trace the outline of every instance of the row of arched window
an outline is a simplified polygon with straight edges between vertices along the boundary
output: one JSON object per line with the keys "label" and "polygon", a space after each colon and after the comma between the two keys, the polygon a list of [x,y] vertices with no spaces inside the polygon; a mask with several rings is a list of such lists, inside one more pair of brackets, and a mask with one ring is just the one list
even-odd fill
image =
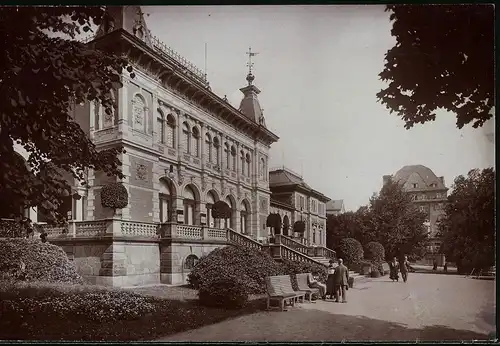
{"label": "row of arched window", "polygon": [[[242,175],[251,176],[251,158],[250,153],[241,150],[238,156],[236,147],[226,142],[223,147],[224,148],[222,152],[223,156],[222,167],[223,168],[237,172],[237,160],[240,160],[240,164],[239,171]],[[185,121],[182,125],[181,142],[182,149],[184,153],[189,154],[195,157],[200,157],[201,153],[200,144],[201,144],[200,131],[196,126],[191,127]],[[176,127],[174,115],[169,114],[165,117],[163,113],[158,110],[157,123],[158,121],[158,142],[172,148],[176,147],[175,129]],[[221,150],[221,146],[218,138],[206,132],[204,150],[205,162],[217,165],[220,161]]]}

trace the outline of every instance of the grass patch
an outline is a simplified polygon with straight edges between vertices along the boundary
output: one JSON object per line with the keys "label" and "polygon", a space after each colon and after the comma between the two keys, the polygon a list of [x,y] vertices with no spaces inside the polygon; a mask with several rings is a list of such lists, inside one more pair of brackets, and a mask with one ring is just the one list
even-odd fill
{"label": "grass patch", "polygon": [[[185,287],[157,287],[129,290],[107,288],[83,285],[69,285],[38,283],[24,283],[15,285],[4,283],[0,285],[0,302],[2,306],[2,318],[0,318],[0,340],[56,340],[79,341],[130,341],[153,340],[176,333],[222,321],[231,318],[259,311],[265,307],[265,300],[260,296],[253,296],[245,308],[238,310],[229,310],[202,306],[198,304],[196,291]],[[112,317],[118,312],[119,316]],[[82,309],[87,311],[81,314]]]}

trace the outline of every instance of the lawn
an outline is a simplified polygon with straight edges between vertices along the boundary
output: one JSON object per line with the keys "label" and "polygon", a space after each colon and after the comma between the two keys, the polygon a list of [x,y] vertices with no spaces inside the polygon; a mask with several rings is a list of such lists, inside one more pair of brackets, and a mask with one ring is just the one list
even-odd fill
{"label": "lawn", "polygon": [[[51,287],[42,289],[38,286],[34,289],[13,289],[5,285],[0,285],[0,301],[2,305],[2,317],[0,321],[0,340],[56,340],[79,341],[127,341],[154,340],[161,337],[218,322],[231,318],[259,311],[265,307],[265,299],[261,296],[252,296],[247,306],[241,310],[231,310],[205,307],[198,304],[196,291],[187,287],[170,287],[162,286],[122,290],[80,285],[42,284]],[[75,303],[62,305],[74,306],[72,311],[64,310],[56,311],[60,305],[43,310],[43,307],[56,302],[61,299],[73,299]],[[95,297],[99,298],[103,294],[119,301],[119,305],[105,306],[110,299],[102,300],[97,304],[87,301]],[[115,308],[123,314],[124,318],[111,318]],[[101,312],[94,316],[94,311],[90,310],[83,314],[74,311],[90,308]],[[136,306],[149,306],[151,311],[142,310],[137,313]],[[17,309],[12,309],[9,301],[21,302]],[[131,306],[129,308],[120,310],[123,305]],[[25,301],[30,301],[31,306]]]}

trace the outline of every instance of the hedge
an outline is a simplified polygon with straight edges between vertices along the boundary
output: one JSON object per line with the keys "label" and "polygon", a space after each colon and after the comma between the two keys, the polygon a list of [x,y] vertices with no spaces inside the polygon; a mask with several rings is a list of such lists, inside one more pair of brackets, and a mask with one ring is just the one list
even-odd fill
{"label": "hedge", "polygon": [[0,239],[0,279],[8,281],[38,281],[60,283],[82,284],[84,281],[68,258],[65,252],[60,247],[47,243],[43,243],[38,240],[18,238],[8,238],[6,239]]}
{"label": "hedge", "polygon": [[353,238],[345,238],[340,241],[337,252],[339,257],[343,259],[346,264],[352,264],[357,263],[363,259],[364,253],[363,248],[360,242]]}
{"label": "hedge", "polygon": [[102,187],[100,195],[101,199],[101,206],[116,209],[120,209],[125,208],[128,204],[128,193],[126,187],[121,183],[111,183]]}
{"label": "hedge", "polygon": [[364,254],[364,258],[368,260],[377,262],[381,262],[385,261],[385,250],[382,244],[378,242],[370,242],[365,245]]}

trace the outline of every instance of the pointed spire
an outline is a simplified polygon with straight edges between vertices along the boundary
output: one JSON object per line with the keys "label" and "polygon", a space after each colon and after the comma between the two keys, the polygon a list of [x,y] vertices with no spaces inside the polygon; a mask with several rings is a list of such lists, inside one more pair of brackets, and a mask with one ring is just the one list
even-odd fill
{"label": "pointed spire", "polygon": [[263,110],[260,106],[259,101],[257,96],[261,91],[255,86],[253,84],[255,77],[252,72],[254,64],[252,61],[252,57],[253,57],[260,53],[252,52],[251,47],[249,47],[249,51],[245,53],[248,55],[248,61],[246,66],[249,68],[248,73],[246,78],[248,85],[240,89],[244,96],[240,104],[239,110],[247,117],[257,123],[265,127],[265,121],[263,115]]}

